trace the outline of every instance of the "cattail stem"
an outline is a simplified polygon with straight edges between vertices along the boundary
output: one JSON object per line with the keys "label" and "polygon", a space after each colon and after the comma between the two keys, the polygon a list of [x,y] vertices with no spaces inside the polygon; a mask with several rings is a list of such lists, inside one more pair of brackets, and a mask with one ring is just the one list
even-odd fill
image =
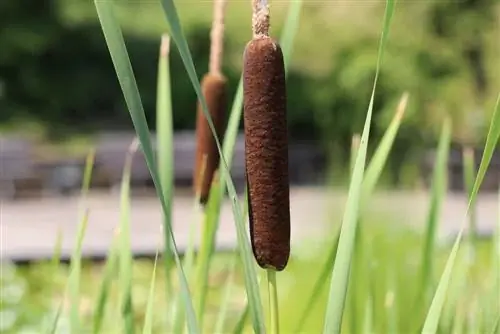
{"label": "cattail stem", "polygon": [[276,276],[276,271],[273,269],[267,269],[268,290],[269,298],[269,333],[274,334],[279,334],[279,315],[278,298]]}
{"label": "cattail stem", "polygon": [[269,25],[270,27],[269,11],[268,7],[267,0],[252,0],[253,10],[252,20],[252,24],[253,38],[255,39],[260,37],[269,36]]}
{"label": "cattail stem", "polygon": [[224,21],[225,11],[227,0],[214,0],[213,19],[212,24],[211,35],[210,33],[211,43],[209,65],[209,72],[212,74],[220,74],[223,52],[224,26]]}

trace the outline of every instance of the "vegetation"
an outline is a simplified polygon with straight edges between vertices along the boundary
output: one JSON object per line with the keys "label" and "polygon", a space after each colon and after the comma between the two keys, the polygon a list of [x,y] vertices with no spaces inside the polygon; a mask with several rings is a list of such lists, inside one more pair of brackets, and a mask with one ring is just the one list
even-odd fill
{"label": "vegetation", "polygon": [[[394,156],[388,167],[398,169],[401,161],[411,161],[424,145],[434,146],[439,133],[439,123],[447,113],[453,117],[453,140],[484,140],[500,81],[498,60],[500,35],[495,25],[500,10],[496,0],[466,0],[459,4],[436,1],[416,2],[401,2],[382,70],[386,73],[379,81],[375,103],[372,133],[375,142],[383,133],[391,117],[391,111],[399,99],[401,87],[412,93],[405,122],[393,150]],[[0,60],[1,83],[0,120],[19,128],[28,120],[42,122],[49,134],[68,134],[128,126],[125,109],[98,23],[95,10],[90,1],[34,1],[27,7],[16,2],[1,4],[1,43],[3,51]],[[383,3],[343,4],[329,5],[323,2],[313,2],[304,6],[296,40],[299,45],[290,61],[290,71],[287,82],[288,96],[289,130],[293,138],[316,137],[340,161],[347,154],[352,133],[359,130],[364,119],[364,100],[359,98],[370,93],[370,81],[374,74],[379,18],[383,10]],[[128,51],[134,67],[149,125],[154,129],[155,117],[158,36],[168,30],[158,2],[119,1],[116,11],[125,33]],[[247,19],[250,8],[244,1],[228,4],[223,71],[228,80],[228,96],[234,96],[242,68],[241,53],[250,35]],[[199,77],[208,71],[210,41],[211,1],[195,5],[181,2],[176,3]],[[184,72],[178,50],[173,48],[171,56],[171,72],[176,84],[172,86],[173,121],[175,129],[193,129],[195,124],[196,97]],[[272,33],[278,37],[283,30],[288,4],[279,2],[273,5]],[[14,29],[20,23],[27,29]]]}
{"label": "vegetation", "polygon": [[[341,226],[310,259],[292,258],[286,270],[269,276],[270,307],[264,307],[258,276],[262,273],[255,263],[248,238],[245,202],[237,197],[229,172],[234,144],[242,112],[244,88],[239,84],[222,146],[217,136],[175,5],[171,0],[161,2],[170,30],[170,35],[178,51],[214,138],[220,157],[219,176],[212,185],[208,201],[204,209],[201,247],[195,260],[191,246],[183,259],[179,256],[171,226],[173,190],[171,181],[172,161],[167,158],[171,152],[162,149],[157,158],[153,153],[146,116],[112,1],[96,1],[95,3],[106,42],[138,139],[131,146],[123,177],[120,209],[122,216],[104,268],[98,277],[101,283],[98,288],[92,285],[91,301],[86,300],[82,272],[81,243],[87,222],[85,202],[92,172],[93,156],[89,154],[82,190],[82,205],[80,229],[67,273],[61,267],[56,254],[49,268],[50,281],[55,282],[61,270],[67,277],[63,290],[53,291],[50,284],[43,286],[52,301],[54,294],[61,296],[55,305],[49,304],[50,313],[34,320],[37,332],[42,324],[44,331],[54,333],[67,323],[71,332],[83,331],[129,333],[141,330],[145,333],[160,332],[241,332],[246,329],[255,333],[309,330],[326,333],[353,332],[405,332],[442,333],[467,331],[494,333],[498,331],[500,306],[495,298],[500,288],[500,253],[496,245],[500,244],[500,225],[494,240],[484,242],[474,238],[464,239],[463,234],[469,222],[468,213],[474,207],[481,183],[500,137],[500,95],[493,111],[479,171],[467,171],[465,175],[475,175],[468,197],[469,206],[452,246],[440,244],[436,237],[439,211],[446,187],[446,159],[452,136],[453,118],[445,118],[441,126],[429,213],[424,235],[416,234],[404,228],[370,222],[365,211],[366,203],[372,196],[401,124],[408,96],[403,97],[372,158],[368,159],[368,143],[372,137],[371,128],[379,82],[384,76],[385,50],[389,48],[389,33],[395,10],[395,2],[387,0],[375,69],[375,74],[362,134],[349,151],[353,152],[352,169],[347,200]],[[132,260],[129,230],[130,195],[129,191],[130,157],[139,147],[144,152],[164,215],[163,232],[165,249],[148,270],[139,270]],[[221,204],[227,192],[231,201],[238,239],[238,257],[215,255],[214,246]],[[287,69],[302,7],[301,0],[289,3],[289,13],[280,43]],[[217,270],[217,259],[229,264],[229,278],[224,278],[224,292],[214,295],[212,305],[218,305],[214,318],[202,301],[210,299],[206,282]],[[170,147],[173,129],[170,117],[158,117],[157,129],[162,129],[165,147]],[[172,113],[170,94],[159,90],[157,114]],[[171,75],[164,57],[160,57],[158,87],[168,87]],[[244,286],[244,294],[235,295],[229,290],[240,286]],[[141,284],[136,284],[137,275],[149,274]],[[231,296],[238,297],[236,307],[231,307]],[[318,277],[309,285],[313,271]],[[10,271],[6,278],[14,278],[15,273]],[[362,100],[361,90],[357,99]],[[141,287],[141,294],[134,287]]]}

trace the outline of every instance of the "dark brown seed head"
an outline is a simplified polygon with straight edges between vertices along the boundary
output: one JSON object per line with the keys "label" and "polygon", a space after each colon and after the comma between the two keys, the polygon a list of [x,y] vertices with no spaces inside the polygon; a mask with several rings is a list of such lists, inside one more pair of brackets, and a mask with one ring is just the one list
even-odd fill
{"label": "dark brown seed head", "polygon": [[264,268],[272,268],[279,271],[284,269],[288,261],[290,250],[290,216],[289,193],[288,164],[288,149],[286,103],[286,89],[284,65],[282,51],[278,44],[268,36],[256,38],[248,43],[245,50],[243,74],[244,94],[244,117],[246,173],[248,188],[248,194],[250,233],[254,255],[259,265]]}
{"label": "dark brown seed head", "polygon": [[[199,194],[201,203],[205,204],[208,198],[209,193],[214,173],[217,170],[219,162],[219,154],[217,148],[216,143],[200,103],[198,102],[197,112],[196,131],[197,142],[195,168],[194,167],[193,184],[195,194]],[[221,142],[225,126],[226,106],[226,78],[220,74],[209,73],[205,75],[201,82],[202,92],[206,100],[209,112],[219,139]]]}

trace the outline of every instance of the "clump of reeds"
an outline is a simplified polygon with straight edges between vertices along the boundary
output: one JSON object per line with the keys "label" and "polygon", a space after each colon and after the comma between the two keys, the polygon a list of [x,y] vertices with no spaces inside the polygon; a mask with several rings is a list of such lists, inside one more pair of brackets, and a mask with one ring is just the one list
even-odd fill
{"label": "clump of reeds", "polygon": [[[225,126],[225,121],[227,104],[226,97],[226,84],[227,80],[221,71],[221,67],[223,50],[224,18],[226,4],[226,0],[214,0],[214,13],[211,34],[211,44],[209,64],[209,71],[202,79],[201,84],[202,92],[205,98],[218,138],[222,139]],[[218,169],[219,161],[219,156],[215,140],[211,131],[200,102],[198,100],[197,111],[196,130],[197,144],[195,165],[193,179],[193,183],[195,194],[200,198],[200,203],[205,204],[208,198],[215,171]]]}
{"label": "clump of reeds", "polygon": [[279,271],[284,269],[288,261],[290,250],[290,216],[289,193],[287,119],[285,70],[281,46],[269,36],[269,11],[266,3],[259,0],[253,0],[253,13],[252,22],[253,38],[245,47],[243,68],[244,110],[245,152],[250,233],[254,256],[261,267]]}

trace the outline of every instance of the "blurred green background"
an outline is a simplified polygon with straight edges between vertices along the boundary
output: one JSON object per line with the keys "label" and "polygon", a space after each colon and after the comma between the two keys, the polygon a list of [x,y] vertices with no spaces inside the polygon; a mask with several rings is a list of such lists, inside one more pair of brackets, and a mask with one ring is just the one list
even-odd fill
{"label": "blurred green background", "polygon": [[[453,138],[455,142],[483,140],[487,130],[484,120],[489,119],[500,82],[500,28],[500,8],[498,0],[426,1],[399,1],[375,100],[373,135],[375,144],[392,117],[396,103],[404,91],[411,93],[408,110],[392,155],[392,167],[398,169],[402,161],[411,163],[425,147],[434,147],[441,118],[449,113],[453,120]],[[129,118],[92,2],[87,0],[32,0],[27,2],[3,1],[0,6],[0,126],[2,130],[19,130],[34,133],[34,129],[51,139],[90,135],[98,131],[130,128]],[[317,139],[322,146],[337,157],[348,150],[352,134],[361,129],[374,74],[379,35],[384,7],[383,1],[305,1],[288,83],[290,133],[295,138]],[[154,128],[158,48],[161,34],[169,29],[158,1],[142,1],[120,0],[117,8],[150,126]],[[200,78],[208,70],[209,33],[212,11],[212,1],[176,1]],[[230,1],[228,5],[224,63],[224,71],[230,81],[231,90],[235,90],[241,70],[242,51],[251,34],[249,25],[250,5],[247,1]],[[176,129],[194,129],[196,98],[177,51],[174,47],[172,58],[173,104]],[[281,31],[288,2],[272,1],[272,35],[278,37]]]}
{"label": "blurred green background", "polygon": [[[410,92],[409,106],[391,154],[388,169],[396,175],[416,161],[425,149],[435,147],[443,117],[450,114],[453,121],[453,142],[458,143],[475,143],[484,139],[500,82],[500,28],[500,6],[497,0],[423,1],[399,1],[376,94],[371,145],[376,146],[394,114],[397,103],[404,91]],[[0,130],[40,135],[42,139],[58,141],[91,136],[100,131],[132,128],[92,0],[0,1]],[[361,130],[372,86],[384,5],[384,1],[317,1],[305,0],[288,79],[289,127],[292,138],[316,140],[331,156],[348,163],[352,134]],[[390,315],[397,314],[396,328],[403,328],[408,319],[424,317],[408,310],[409,301],[420,293],[418,266],[424,236],[402,226],[398,219],[393,226],[385,216],[383,226],[376,225],[377,219],[370,215],[364,254],[359,261],[366,265],[361,277],[369,279],[372,301],[358,303],[374,308],[374,328],[379,332],[388,332]],[[40,325],[51,320],[53,310],[61,303],[66,311],[69,301],[62,295],[69,269],[44,262],[30,266],[2,266],[2,296],[0,300],[1,332],[36,333]],[[155,126],[156,82],[160,37],[168,28],[159,1],[118,0],[117,8],[150,126]],[[451,320],[482,312],[478,305],[494,305],[495,288],[491,266],[494,257],[493,238],[477,241],[475,252],[466,247],[459,259],[475,270],[469,277],[457,268],[455,293],[460,292],[459,309],[451,302],[442,322],[451,327]],[[315,239],[295,252],[288,271],[279,278],[283,296],[283,330],[288,333],[295,327],[312,287],[312,279],[318,276],[334,232],[321,244]],[[242,51],[251,34],[249,0],[231,0],[228,5],[224,65],[232,97],[241,71]],[[212,1],[176,1],[199,76],[207,71]],[[196,97],[176,49],[172,48],[171,68],[175,130],[194,129]],[[134,306],[137,326],[142,325],[149,281],[152,275],[152,261],[136,261],[134,265]],[[102,273],[102,266],[85,263],[82,277],[81,316],[89,321]],[[217,254],[209,279],[211,301],[207,313],[213,318],[228,276],[228,254]],[[272,36],[280,36],[289,1],[272,0]],[[244,306],[241,270],[238,266],[230,318],[236,320]],[[450,249],[447,241],[437,244],[434,261],[437,273],[441,273]],[[304,327],[319,333],[324,314],[317,306]],[[111,298],[107,326],[113,327],[120,312],[116,298]],[[372,311],[350,309],[356,297],[348,301],[349,311],[361,318]],[[165,314],[157,316],[155,327],[164,329]],[[164,287],[163,272],[158,272],[159,286]],[[320,299],[325,302],[327,288],[323,286]],[[160,303],[165,301],[160,287],[157,295]],[[460,285],[465,276],[468,281],[467,290]],[[331,223],[341,219],[332,215]]]}

